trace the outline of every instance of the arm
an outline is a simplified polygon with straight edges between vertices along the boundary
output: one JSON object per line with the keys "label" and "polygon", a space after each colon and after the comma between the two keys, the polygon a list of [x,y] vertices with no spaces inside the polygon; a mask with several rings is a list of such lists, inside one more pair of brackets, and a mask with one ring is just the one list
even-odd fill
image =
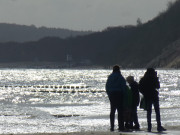
{"label": "arm", "polygon": [[159,89],[160,88],[160,84],[159,79],[160,78],[156,77],[155,86],[156,89]]}

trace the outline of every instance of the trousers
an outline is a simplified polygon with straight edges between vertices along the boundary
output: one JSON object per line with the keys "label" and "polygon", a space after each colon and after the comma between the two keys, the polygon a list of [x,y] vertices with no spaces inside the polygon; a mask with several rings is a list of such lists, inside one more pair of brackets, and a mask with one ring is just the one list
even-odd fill
{"label": "trousers", "polygon": [[118,93],[114,93],[110,95],[109,96],[110,104],[111,108],[110,115],[110,124],[112,129],[114,129],[115,115],[117,109],[118,115],[118,123],[119,129],[123,129],[124,127],[123,112],[123,96],[121,92],[116,92]]}
{"label": "trousers", "polygon": [[146,100],[147,110],[147,118],[148,128],[150,131],[152,127],[151,120],[152,109],[152,105],[153,105],[155,110],[156,116],[157,126],[160,127],[161,127],[161,120],[160,113],[159,102],[159,98],[157,97],[153,99],[148,99]]}

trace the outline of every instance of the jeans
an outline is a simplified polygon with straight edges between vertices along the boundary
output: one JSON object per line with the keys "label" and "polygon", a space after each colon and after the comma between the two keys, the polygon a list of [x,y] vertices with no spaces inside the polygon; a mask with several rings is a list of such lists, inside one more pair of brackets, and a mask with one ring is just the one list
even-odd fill
{"label": "jeans", "polygon": [[110,121],[111,129],[114,129],[115,113],[117,109],[118,115],[118,123],[119,129],[123,129],[124,127],[123,112],[123,95],[119,92],[117,93],[116,93],[109,95],[110,104],[111,108],[110,115]]}
{"label": "jeans", "polygon": [[134,106],[132,109],[132,121],[133,119],[132,124],[132,126],[134,121],[135,126],[139,127],[138,117],[137,112],[137,106]]}
{"label": "jeans", "polygon": [[161,120],[160,113],[159,102],[159,98],[158,97],[154,99],[150,99],[146,100],[147,108],[147,118],[148,128],[150,131],[152,127],[151,122],[152,107],[153,104],[154,106],[154,107],[156,115],[157,126],[160,127],[161,127]]}

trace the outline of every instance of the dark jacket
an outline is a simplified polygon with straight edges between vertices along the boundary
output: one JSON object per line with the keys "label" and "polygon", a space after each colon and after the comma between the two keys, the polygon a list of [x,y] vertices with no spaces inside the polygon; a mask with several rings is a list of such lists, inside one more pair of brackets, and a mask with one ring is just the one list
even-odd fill
{"label": "dark jacket", "polygon": [[133,81],[130,85],[132,93],[132,98],[133,96],[132,100],[132,104],[134,108],[135,107],[138,106],[140,101],[139,90],[139,86],[137,82],[135,81]]}
{"label": "dark jacket", "polygon": [[152,76],[146,75],[148,76],[144,76],[143,79],[142,77],[139,83],[139,88],[140,92],[144,95],[145,99],[153,100],[154,99],[158,98],[158,93],[157,89],[161,88],[160,87],[160,84],[158,78],[159,77]]}
{"label": "dark jacket", "polygon": [[107,80],[106,85],[106,91],[108,95],[119,92],[124,92],[126,88],[126,82],[124,78],[121,74],[120,72],[112,72],[114,73],[110,74]]}

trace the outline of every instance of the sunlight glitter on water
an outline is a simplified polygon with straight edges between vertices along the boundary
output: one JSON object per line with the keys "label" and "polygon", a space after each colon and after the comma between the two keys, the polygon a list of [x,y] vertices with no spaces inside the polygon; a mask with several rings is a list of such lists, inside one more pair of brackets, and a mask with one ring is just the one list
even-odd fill
{"label": "sunlight glitter on water", "polygon": [[[59,69],[0,69],[0,76],[1,79],[0,84],[1,88],[0,95],[0,133],[37,133],[52,132],[56,133],[60,132],[91,131],[98,131],[96,130],[104,131],[109,130],[109,101],[106,93],[105,92],[105,85],[108,75],[113,71],[109,70],[81,70]],[[180,89],[180,70],[158,70],[158,75],[161,83],[160,96],[160,102],[163,124],[167,126],[179,126],[180,124],[177,120],[179,119]],[[122,74],[125,78],[130,75],[133,75],[138,82],[144,74],[145,70],[122,70]],[[139,120],[142,127],[146,128],[146,112],[138,108]],[[153,112],[153,125],[156,126],[155,117]],[[68,86],[74,86],[72,87],[66,87]]]}

